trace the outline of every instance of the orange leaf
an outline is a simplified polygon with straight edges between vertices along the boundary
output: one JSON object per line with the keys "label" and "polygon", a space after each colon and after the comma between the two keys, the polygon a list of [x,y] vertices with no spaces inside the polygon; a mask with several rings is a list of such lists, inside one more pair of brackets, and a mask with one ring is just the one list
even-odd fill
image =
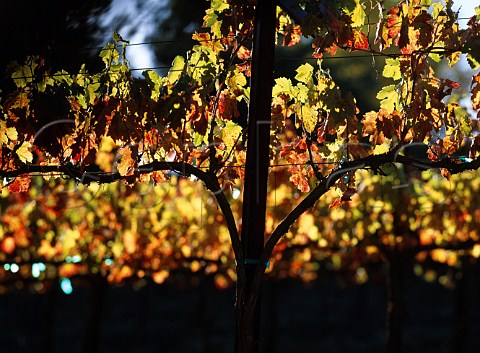
{"label": "orange leaf", "polygon": [[166,180],[166,177],[164,172],[160,171],[156,171],[151,174],[152,181],[153,180],[155,185],[157,185],[162,182]]}
{"label": "orange leaf", "polygon": [[345,201],[344,201],[340,198],[338,198],[336,199],[330,203],[329,208],[330,209],[338,208],[339,207],[345,204],[347,202]]}
{"label": "orange leaf", "polygon": [[120,175],[123,176],[129,176],[134,174],[134,168],[135,162],[131,156],[132,152],[129,147],[125,147],[118,151],[122,156],[122,157],[119,163],[117,163],[117,169]]}
{"label": "orange leaf", "polygon": [[448,169],[444,168],[442,168],[441,171],[441,175],[447,179],[449,182],[451,178],[451,175]]}
{"label": "orange leaf", "polygon": [[17,177],[14,181],[14,182],[8,185],[8,190],[15,193],[20,192],[24,192],[28,191],[31,182],[30,178],[21,177]]}
{"label": "orange leaf", "polygon": [[365,50],[369,49],[369,42],[367,37],[365,33],[358,31],[354,30],[353,33],[354,37],[354,41],[353,45],[354,49],[361,49]]}
{"label": "orange leaf", "polygon": [[246,60],[251,58],[251,50],[250,50],[243,46],[240,46],[240,47],[237,52],[237,54],[238,58],[242,60]]}

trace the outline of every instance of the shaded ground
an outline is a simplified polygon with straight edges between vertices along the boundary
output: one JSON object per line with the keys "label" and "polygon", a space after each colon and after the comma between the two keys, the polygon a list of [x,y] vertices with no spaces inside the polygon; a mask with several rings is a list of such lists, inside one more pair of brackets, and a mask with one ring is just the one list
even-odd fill
{"label": "shaded ground", "polygon": [[[152,352],[195,353],[233,352],[234,319],[233,314],[234,290],[218,291],[209,283],[181,288],[169,285],[158,286],[150,284],[137,291],[129,287],[105,287],[102,315],[96,318],[100,328],[98,353],[148,353]],[[383,286],[372,284],[353,287],[343,287],[332,281],[305,286],[298,282],[267,283],[264,287],[262,349],[263,353],[325,352],[330,353],[353,352],[382,352],[384,336],[385,290]],[[89,319],[92,314],[92,291],[87,288],[77,288],[68,296],[60,292],[38,295],[19,293],[0,296],[0,351],[12,353],[69,352],[82,352],[86,338],[93,327]],[[405,331],[405,352],[420,353],[459,352],[453,345],[454,307],[456,293],[435,284],[429,284],[411,276],[407,281],[405,297],[408,310]],[[469,331],[468,352],[478,352],[480,345],[475,339],[480,327],[480,307],[476,302],[479,292],[478,283],[471,279],[467,292],[464,319]]]}

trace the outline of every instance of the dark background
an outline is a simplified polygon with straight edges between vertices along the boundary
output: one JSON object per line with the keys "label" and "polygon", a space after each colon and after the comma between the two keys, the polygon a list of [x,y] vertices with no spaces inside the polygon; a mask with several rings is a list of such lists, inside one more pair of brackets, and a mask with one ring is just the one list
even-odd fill
{"label": "dark background", "polygon": [[[137,290],[128,284],[122,287],[81,285],[76,287],[71,295],[64,295],[59,288],[41,295],[17,292],[0,296],[0,351],[14,353],[66,352],[137,353],[165,352],[196,353],[233,352],[234,332],[234,288],[219,292],[208,278],[198,279],[194,286],[178,280],[173,284],[156,285],[151,283]],[[321,352],[336,353],[346,352],[365,353],[382,352],[385,333],[386,292],[383,284],[368,283],[357,286],[342,285],[335,277],[307,284],[292,280],[280,282],[267,281],[264,286],[262,308],[263,312],[261,352],[270,353]],[[428,283],[413,275],[406,275],[405,301],[406,315],[404,353],[450,353],[459,352],[454,333],[456,315],[460,315],[466,326],[461,335],[468,347],[465,352],[478,352],[480,348],[477,338],[480,327],[479,287],[478,275],[471,275],[467,280],[468,284],[464,291],[446,289],[435,283]],[[464,300],[459,302],[460,294]]]}

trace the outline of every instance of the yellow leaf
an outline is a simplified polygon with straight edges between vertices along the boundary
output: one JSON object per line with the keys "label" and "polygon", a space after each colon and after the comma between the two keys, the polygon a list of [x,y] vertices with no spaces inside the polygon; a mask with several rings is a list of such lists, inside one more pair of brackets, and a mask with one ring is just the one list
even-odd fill
{"label": "yellow leaf", "polygon": [[24,141],[20,147],[18,148],[16,152],[18,156],[23,163],[30,162],[32,162],[33,158],[33,155],[31,151],[31,147],[32,147],[30,142]]}
{"label": "yellow leaf", "polygon": [[6,126],[6,122],[4,121],[0,121],[0,146],[6,145],[8,142],[8,140],[14,141],[17,139],[18,135],[16,129],[12,127],[8,128]]}
{"label": "yellow leaf", "polygon": [[298,109],[297,113],[301,119],[306,131],[310,133],[314,130],[318,121],[318,111],[313,107],[309,105],[303,105]]}
{"label": "yellow leaf", "polygon": [[380,105],[380,107],[384,109],[390,114],[397,108],[398,110],[399,102],[399,97],[397,91],[396,93],[395,85],[390,85],[382,88],[382,90],[378,93],[376,97],[381,100]]}
{"label": "yellow leaf", "polygon": [[390,147],[388,143],[382,143],[384,144],[377,145],[375,146],[374,151],[373,151],[376,155],[385,153],[389,151],[390,149]]}
{"label": "yellow leaf", "polygon": [[387,78],[391,78],[394,80],[399,80],[401,77],[400,62],[398,58],[386,58],[386,63],[383,70],[383,76]]}
{"label": "yellow leaf", "polygon": [[228,121],[223,129],[220,131],[219,136],[223,141],[224,142],[227,149],[227,150],[231,150],[235,145],[238,141],[242,132],[242,127],[235,123],[231,121]]}
{"label": "yellow leaf", "polygon": [[291,96],[293,92],[293,88],[291,80],[283,77],[275,79],[275,84],[272,91],[272,94],[274,97],[279,95],[280,94],[285,94]]}
{"label": "yellow leaf", "polygon": [[303,83],[308,84],[311,79],[313,75],[313,70],[314,70],[313,66],[307,63],[298,67],[296,70],[297,73],[295,77],[296,80]]}

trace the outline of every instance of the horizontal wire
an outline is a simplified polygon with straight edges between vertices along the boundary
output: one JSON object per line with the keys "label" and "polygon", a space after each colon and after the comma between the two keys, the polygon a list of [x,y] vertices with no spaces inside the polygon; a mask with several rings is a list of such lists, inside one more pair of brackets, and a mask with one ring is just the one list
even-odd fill
{"label": "horizontal wire", "polygon": [[[436,51],[428,52],[400,53],[377,53],[359,54],[336,56],[327,56],[322,58],[308,57],[290,57],[284,56],[276,57],[273,61],[280,61],[323,60],[354,59],[361,58],[384,57],[390,58],[395,57],[406,57],[421,54],[445,54],[451,51],[446,50],[440,52]],[[58,72],[53,74],[46,74],[34,76],[35,75],[29,76],[12,77],[13,80],[38,78],[59,77],[67,75],[71,77],[81,75],[90,76],[95,74],[85,73],[62,73]],[[172,69],[172,66],[154,66],[152,67],[129,68],[129,71],[165,70],[170,68],[169,72],[180,72],[185,70],[183,69]],[[193,70],[212,67],[210,65],[206,65],[204,66],[195,66]],[[247,62],[251,60],[243,60]]]}
{"label": "horizontal wire", "polygon": [[[84,73],[80,72],[81,73],[64,73],[59,72],[52,74],[43,74],[27,76],[11,77],[11,79],[16,80],[24,79],[45,78],[60,77],[65,76],[74,77],[79,75],[88,76],[93,76],[97,74],[88,73],[88,72]],[[172,66],[156,66],[154,67],[133,68],[129,68],[129,71],[142,71],[153,70],[170,69],[169,72],[181,72],[185,69],[172,69]],[[209,68],[213,65],[197,66],[190,65],[190,69],[191,68],[195,70],[205,68]],[[104,73],[117,73],[109,70]]]}
{"label": "horizontal wire", "polygon": [[[129,47],[134,46],[151,45],[166,44],[170,44],[178,42],[194,42],[199,43],[212,42],[216,42],[231,38],[236,38],[232,35],[226,37],[201,40],[191,38],[189,39],[186,38],[184,39],[157,40],[152,41],[138,42],[130,43],[127,41],[120,42],[116,44],[116,47]],[[100,50],[105,49],[105,46],[97,46],[93,47],[85,47],[77,49],[76,51],[96,50]],[[108,43],[105,45],[112,44],[113,43]],[[253,41],[249,40],[248,43]],[[207,33],[206,31],[201,33]]]}
{"label": "horizontal wire", "polygon": [[[158,40],[139,42],[130,43],[126,41],[118,43],[117,47],[127,46],[125,47],[133,46],[154,45],[169,44],[179,42],[199,42],[197,43],[220,41],[227,38],[217,38],[202,40],[198,40],[191,38],[184,38],[180,39]],[[85,47],[77,49],[76,51],[99,50],[104,49],[104,46],[95,46],[93,47]],[[373,26],[379,24],[374,22],[375,23],[366,23],[360,26]],[[471,17],[461,17],[456,20],[469,20]],[[226,37],[229,38],[235,38],[234,35]],[[391,27],[400,27],[400,25],[396,26]],[[207,32],[200,32],[203,33],[209,33]]]}
{"label": "horizontal wire", "polygon": [[[323,161],[325,162],[317,162],[295,163],[287,163],[269,164],[268,167],[271,168],[285,167],[294,166],[311,166],[312,164],[317,165],[336,165],[340,164],[340,161],[336,162],[329,162]],[[52,172],[47,172],[43,173],[39,172],[27,173],[29,175],[35,177],[42,177],[47,175],[50,176],[62,176],[66,174],[60,172],[56,172],[50,171]],[[90,172],[83,172],[86,176],[90,175],[94,176],[103,175],[110,175],[114,174],[110,172],[94,171]],[[220,166],[218,167],[225,168],[246,168],[246,164],[232,164],[228,165]],[[209,166],[197,166],[194,168],[203,169],[209,169]],[[144,166],[141,165],[136,168],[140,169]],[[150,172],[148,170],[147,174]]]}

